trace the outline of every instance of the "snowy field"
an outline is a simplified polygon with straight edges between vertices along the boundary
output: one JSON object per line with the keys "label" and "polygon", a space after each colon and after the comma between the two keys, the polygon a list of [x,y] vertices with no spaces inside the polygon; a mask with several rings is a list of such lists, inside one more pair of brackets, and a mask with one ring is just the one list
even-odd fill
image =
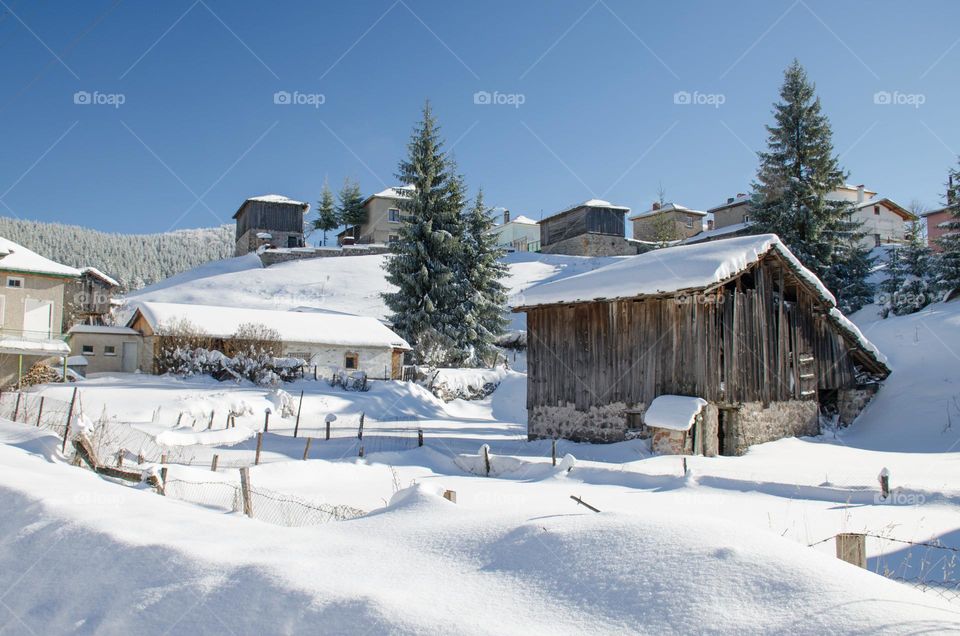
{"label": "snowy field", "polygon": [[[367,393],[346,392],[309,380],[283,386],[289,398],[252,385],[118,373],[78,383],[83,413],[169,449],[168,481],[238,484],[239,467],[252,464],[268,407],[272,410],[259,464],[250,470],[252,485],[328,506],[348,506],[368,513],[360,518],[305,527],[285,527],[156,494],[145,486],[122,485],[65,464],[59,452],[59,440],[44,430],[0,421],[0,632],[7,633],[471,633],[708,633],[712,632],[883,633],[960,631],[960,603],[836,560],[832,537],[840,532],[867,532],[868,569],[904,579],[959,579],[953,552],[899,542],[960,543],[960,303],[936,304],[915,315],[879,321],[868,308],[853,319],[889,358],[894,372],[866,411],[845,431],[754,446],[745,457],[687,457],[687,475],[679,457],[651,456],[643,440],[600,446],[559,442],[556,468],[548,441],[526,442],[524,359],[518,356],[494,393],[483,400],[442,402],[421,386],[377,381]],[[142,293],[155,300],[204,298],[214,289],[251,306],[267,306],[293,280],[240,258]],[[372,256],[309,261],[310,267],[346,268],[336,276],[356,276],[355,284],[319,288],[312,302],[331,309],[382,314],[378,287],[368,282],[381,258]],[[564,256],[542,262],[513,255],[510,288],[520,295],[530,284],[592,269],[597,261]],[[880,501],[876,476],[887,467],[895,497]],[[39,391],[49,399],[68,400],[73,386],[53,385]],[[294,439],[295,416],[280,417],[284,403],[295,410],[304,391],[298,438]],[[325,440],[325,421],[332,412],[332,440]],[[573,495],[603,512],[597,514],[570,499]],[[306,462],[304,435],[314,438]],[[490,448],[489,477],[481,446]],[[226,428],[228,413],[235,413],[236,427]],[[299,295],[288,306],[310,304]],[[456,504],[440,495],[455,490]],[[364,437],[356,437],[363,413]]]}

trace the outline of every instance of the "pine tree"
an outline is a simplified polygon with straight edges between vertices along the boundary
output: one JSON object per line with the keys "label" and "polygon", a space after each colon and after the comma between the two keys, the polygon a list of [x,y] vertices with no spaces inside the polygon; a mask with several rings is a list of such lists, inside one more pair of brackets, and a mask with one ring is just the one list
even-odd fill
{"label": "pine tree", "polygon": [[[682,238],[676,223],[668,213],[661,213],[654,215],[652,224],[653,236],[657,249],[667,247],[673,242]],[[658,188],[658,205],[661,210],[667,205],[665,198],[666,192],[661,183]]]}
{"label": "pine tree", "polygon": [[326,247],[327,232],[335,229],[341,225],[341,220],[335,204],[334,196],[330,189],[326,180],[324,180],[323,188],[317,209],[317,217],[314,221],[313,224],[316,229],[322,231],[323,235],[322,244]]}
{"label": "pine tree", "polygon": [[494,344],[497,338],[503,334],[508,322],[505,316],[507,296],[506,289],[500,280],[507,275],[507,267],[501,260],[506,252],[497,246],[497,237],[489,232],[495,225],[494,218],[484,203],[482,190],[480,190],[472,206],[464,217],[464,234],[461,253],[461,276],[468,286],[466,302],[467,310],[466,326],[461,339],[461,346],[472,354],[466,362],[476,364],[485,363],[495,350]]}
{"label": "pine tree", "polygon": [[423,119],[415,128],[408,146],[408,156],[399,165],[397,176],[399,182],[413,186],[410,196],[400,201],[401,211],[410,219],[401,226],[399,238],[392,246],[392,254],[385,263],[387,281],[399,288],[397,292],[384,294],[384,299],[391,312],[390,318],[394,329],[412,345],[417,362],[438,366],[457,362],[467,357],[459,347],[464,287],[456,278],[461,261],[460,238],[462,234],[463,184],[442,147],[443,142],[428,101],[423,110]]}
{"label": "pine tree", "polygon": [[847,202],[831,200],[828,195],[844,184],[846,176],[833,152],[831,127],[828,119],[821,111],[821,103],[802,66],[796,60],[786,69],[779,102],[774,105],[774,125],[768,125],[768,151],[759,153],[760,167],[753,187],[756,194],[751,212],[754,233],[776,233],[806,266],[814,271],[836,293],[839,303],[848,310],[856,310],[873,295],[866,277],[872,269],[868,251],[860,246],[859,224],[853,220],[853,207]]}
{"label": "pine tree", "polygon": [[916,312],[932,302],[935,295],[931,285],[930,265],[931,259],[930,251],[926,244],[921,232],[920,221],[908,224],[904,245],[895,250],[903,253],[898,259],[901,270],[900,276],[903,280],[892,298],[892,310],[897,316]]}
{"label": "pine tree", "polygon": [[946,231],[937,240],[938,245],[942,250],[937,259],[936,272],[936,289],[943,294],[947,294],[956,289],[960,288],[960,169],[949,169],[947,191],[947,206],[952,214],[952,218],[940,225]]}
{"label": "pine tree", "polygon": [[367,213],[363,205],[363,197],[358,183],[347,178],[338,194],[339,203],[336,209],[336,213],[342,224],[350,228],[354,239],[359,239],[360,226],[367,222]]}

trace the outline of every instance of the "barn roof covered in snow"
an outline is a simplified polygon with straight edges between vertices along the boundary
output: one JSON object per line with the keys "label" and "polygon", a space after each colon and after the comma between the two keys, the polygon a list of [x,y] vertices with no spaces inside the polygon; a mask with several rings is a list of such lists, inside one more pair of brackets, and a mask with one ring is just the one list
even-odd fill
{"label": "barn roof covered in snow", "polygon": [[128,322],[131,327],[136,321],[138,315],[143,317],[153,329],[185,320],[202,330],[207,335],[219,338],[230,338],[242,324],[262,324],[278,331],[283,342],[310,343],[362,347],[383,347],[410,349],[409,344],[385,325],[374,318],[354,315],[318,312],[305,312],[157,302],[146,301],[135,303],[135,312]]}
{"label": "barn roof covered in snow", "polygon": [[81,272],[75,268],[55,262],[5,238],[0,237],[0,270],[75,278],[80,276]]}
{"label": "barn roof covered in snow", "polygon": [[785,261],[790,270],[814,292],[829,309],[827,316],[850,343],[888,371],[885,357],[836,307],[836,299],[813,272],[803,266],[782,241],[775,234],[761,234],[667,248],[621,259],[610,265],[582,274],[534,286],[523,291],[523,298],[513,311],[524,311],[538,306],[603,301],[635,299],[700,290],[721,285],[733,279],[754,265],[765,255],[775,253]]}

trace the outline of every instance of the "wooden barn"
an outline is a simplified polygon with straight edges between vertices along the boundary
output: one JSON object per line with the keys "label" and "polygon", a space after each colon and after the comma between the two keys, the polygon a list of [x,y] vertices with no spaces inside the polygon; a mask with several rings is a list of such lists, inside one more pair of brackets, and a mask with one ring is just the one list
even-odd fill
{"label": "wooden barn", "polygon": [[523,304],[514,310],[526,312],[528,351],[528,434],[531,439],[558,437],[582,441],[609,442],[657,434],[645,420],[645,412],[657,397],[671,395],[701,398],[707,403],[694,419],[698,426],[678,435],[674,452],[737,455],[750,445],[789,436],[817,434],[821,411],[848,424],[876,391],[879,382],[890,373],[885,358],[837,308],[834,297],[775,235],[758,235],[653,251],[580,275],[534,287],[525,292]]}

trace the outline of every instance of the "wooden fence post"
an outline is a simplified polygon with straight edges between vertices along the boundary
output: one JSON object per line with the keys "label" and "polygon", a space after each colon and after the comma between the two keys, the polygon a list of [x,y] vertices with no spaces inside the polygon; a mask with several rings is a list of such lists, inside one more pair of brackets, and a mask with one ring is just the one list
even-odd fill
{"label": "wooden fence post", "polygon": [[39,406],[36,424],[37,428],[41,425],[41,421],[43,410],[45,397],[41,395]]}
{"label": "wooden fence post", "polygon": [[257,439],[255,461],[255,465],[259,465],[263,438],[263,433],[258,431],[257,435]]}
{"label": "wooden fence post", "polygon": [[208,422],[207,430],[211,430],[212,428],[213,423],[215,415],[215,410],[211,410],[211,415]]}
{"label": "wooden fence post", "polygon": [[242,499],[243,503],[243,513],[250,518],[253,518],[252,499],[250,489],[250,484],[249,467],[245,467],[240,469]]}
{"label": "wooden fence post", "polygon": [[485,444],[483,446],[483,452],[485,467],[486,476],[489,476],[491,471],[491,464],[489,452],[489,446]]}
{"label": "wooden fence post", "polygon": [[551,453],[552,465],[555,467],[557,463],[557,440],[552,438],[551,449]]}
{"label": "wooden fence post", "polygon": [[117,455],[116,465],[119,469],[123,466],[123,462],[125,451],[126,450],[122,449],[122,448],[118,450]]}
{"label": "wooden fence post", "polygon": [[308,459],[308,456],[310,448],[312,441],[312,437],[308,437],[306,443],[303,455],[303,459],[304,461]]}
{"label": "wooden fence post", "polygon": [[166,496],[166,492],[165,492],[167,480],[168,470],[166,467],[162,467],[160,471],[160,481],[158,486],[159,490],[159,494]]}
{"label": "wooden fence post", "polygon": [[183,416],[183,412],[181,411],[178,416],[176,426],[178,428],[180,427]]}
{"label": "wooden fence post", "polygon": [[296,418],[294,432],[293,436],[295,439],[298,435],[299,424],[301,412],[304,395],[303,389],[300,396]]}
{"label": "wooden fence post", "polygon": [[419,429],[418,430],[418,447],[422,447],[424,444],[424,434],[422,428],[421,428]]}
{"label": "wooden fence post", "polygon": [[161,464],[166,464],[168,459],[168,454],[164,451],[161,455]]}
{"label": "wooden fence post", "polygon": [[837,558],[862,568],[867,568],[865,541],[867,535],[855,533],[841,533],[835,536],[836,542],[836,552]]}
{"label": "wooden fence post", "polygon": [[457,503],[457,498],[456,491],[450,490],[445,490],[443,494],[444,498],[453,503]]}
{"label": "wooden fence post", "polygon": [[72,418],[75,403],[77,396],[78,388],[75,386],[71,399],[67,417],[63,440],[62,441],[62,447],[61,452],[64,453],[65,451],[70,425]]}
{"label": "wooden fence post", "polygon": [[362,458],[364,457],[364,447],[362,443],[359,448],[359,457]]}
{"label": "wooden fence post", "polygon": [[211,466],[211,470],[212,472],[216,472],[217,471],[219,456],[218,454],[214,454],[212,460]]}
{"label": "wooden fence post", "polygon": [[12,419],[15,423],[18,417],[22,396],[22,392],[18,391],[17,396],[14,413]]}
{"label": "wooden fence post", "polygon": [[326,434],[325,439],[330,441],[331,435],[331,423],[336,420],[336,416],[332,413],[328,413],[325,418],[326,428]]}
{"label": "wooden fence post", "polygon": [[268,432],[269,426],[269,422],[271,411],[269,407],[265,410],[265,420],[264,425],[263,432]]}
{"label": "wooden fence post", "polygon": [[365,413],[361,412],[358,431],[358,439],[361,440],[363,439],[363,429],[364,425]]}

